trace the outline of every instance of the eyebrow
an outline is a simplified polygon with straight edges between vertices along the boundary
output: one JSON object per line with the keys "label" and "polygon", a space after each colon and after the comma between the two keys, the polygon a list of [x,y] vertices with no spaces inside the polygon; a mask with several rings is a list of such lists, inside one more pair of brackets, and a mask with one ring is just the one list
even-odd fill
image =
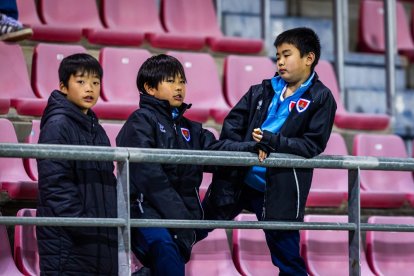
{"label": "eyebrow", "polygon": [[[283,54],[287,54],[291,53],[291,50],[289,49],[285,49],[287,50],[283,50],[282,53]],[[278,52],[277,55],[279,55]]]}

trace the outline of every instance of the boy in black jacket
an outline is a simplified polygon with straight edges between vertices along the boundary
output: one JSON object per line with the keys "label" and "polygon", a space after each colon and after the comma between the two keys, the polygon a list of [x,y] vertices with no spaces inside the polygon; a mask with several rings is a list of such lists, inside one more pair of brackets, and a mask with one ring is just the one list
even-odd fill
{"label": "boy in black jacket", "polygon": [[[102,68],[96,59],[89,55],[81,53],[69,56],[63,59],[59,68],[60,91],[56,90],[51,93],[41,121],[41,127],[39,143],[44,144],[80,145],[97,146],[110,146],[109,140],[105,132],[91,108],[97,103],[100,93],[102,74]],[[74,217],[97,218],[117,218],[117,193],[113,162],[66,160],[38,159],[39,189],[37,216],[42,217]],[[46,227],[36,226],[40,261],[41,275],[118,275],[118,254],[117,229],[106,227]]]}
{"label": "boy in black jacket", "polygon": [[[252,86],[231,111],[224,121],[220,139],[220,150],[227,150],[235,143],[253,141],[259,142],[256,146],[259,150],[259,160],[263,161],[271,152],[296,154],[310,159],[321,153],[325,148],[331,132],[336,110],[336,103],[329,89],[319,81],[314,69],[320,57],[320,46],[319,39],[313,30],[306,28],[296,28],[281,33],[275,41],[278,74],[271,79],[265,80],[260,84]],[[252,166],[248,169],[223,168],[213,176],[213,181],[203,202],[205,209],[205,219],[232,219],[244,209],[255,213],[259,220],[290,221],[303,221],[305,206],[311,183],[313,170],[309,169]],[[265,230],[266,240],[270,250],[273,264],[279,268],[281,275],[307,275],[305,264],[299,253],[299,231]],[[200,229],[197,237],[201,240],[206,233]]]}
{"label": "boy in black jacket", "polygon": [[[186,119],[183,115],[191,106],[184,103],[186,92],[186,79],[183,67],[177,58],[162,54],[150,58],[144,62],[139,70],[137,78],[137,86],[140,93],[140,108],[130,115],[117,137],[117,146],[124,147],[174,149],[191,150],[203,150],[215,142],[214,135],[207,130],[203,129],[201,124]],[[198,191],[202,180],[203,166],[194,165],[161,164],[151,163],[130,163],[131,218],[158,219],[203,219],[203,212],[199,198]],[[192,247],[195,241],[195,231],[191,229],[142,228],[132,228],[132,250],[145,267],[150,268],[152,275],[184,275],[185,263],[189,260]]]}

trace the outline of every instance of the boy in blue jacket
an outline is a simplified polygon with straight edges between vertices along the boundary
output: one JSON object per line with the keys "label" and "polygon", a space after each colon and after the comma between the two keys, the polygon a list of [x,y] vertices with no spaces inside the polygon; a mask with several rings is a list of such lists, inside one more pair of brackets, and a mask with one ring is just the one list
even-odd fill
{"label": "boy in blue jacket", "polygon": [[[330,91],[319,79],[314,69],[320,57],[320,42],[315,32],[308,28],[295,28],[282,33],[275,39],[277,75],[270,79],[264,80],[261,84],[253,85],[230,112],[224,121],[220,139],[220,150],[227,150],[235,143],[254,141],[259,143],[255,146],[259,151],[259,160],[262,161],[272,152],[293,154],[309,158],[319,155],[325,148],[331,132],[336,110],[336,103]],[[223,168],[213,175],[213,181],[203,202],[205,209],[205,219],[233,219],[244,209],[255,213],[259,220],[284,221],[303,221],[306,202],[312,179],[312,169],[253,166],[249,168]],[[265,230],[266,241],[270,251],[273,264],[279,268],[281,275],[307,275],[305,264],[299,253],[299,231]],[[198,239],[205,237],[207,231],[199,230]]]}
{"label": "boy in blue jacket", "polygon": [[[116,139],[117,146],[124,147],[171,149],[192,150],[202,150],[213,144],[216,140],[211,132],[202,128],[201,124],[190,120],[184,117],[186,111],[192,105],[184,103],[186,92],[186,76],[182,65],[177,59],[171,56],[161,54],[152,57],[145,61],[139,70],[137,78],[137,86],[140,93],[140,108],[131,114],[122,128]],[[130,163],[131,217],[149,219],[203,219],[203,212],[198,194],[203,174],[203,166],[187,164]],[[152,275],[185,275],[185,264],[190,258],[191,250],[196,238],[194,229],[148,228],[132,228],[132,250],[140,261],[151,271]]]}
{"label": "boy in blue jacket", "polygon": [[[60,91],[56,90],[51,93],[47,106],[42,117],[39,144],[48,144],[103,146],[110,146],[109,140],[105,132],[91,108],[96,104],[100,94],[102,74],[102,69],[98,61],[90,55],[81,53],[72,55],[63,59],[59,68]],[[38,166],[39,178],[38,182],[39,190],[37,210],[37,217],[117,218],[117,193],[113,162],[69,160],[38,159]],[[60,227],[36,226],[39,253],[41,275],[118,275],[118,255],[117,228],[101,227]]]}

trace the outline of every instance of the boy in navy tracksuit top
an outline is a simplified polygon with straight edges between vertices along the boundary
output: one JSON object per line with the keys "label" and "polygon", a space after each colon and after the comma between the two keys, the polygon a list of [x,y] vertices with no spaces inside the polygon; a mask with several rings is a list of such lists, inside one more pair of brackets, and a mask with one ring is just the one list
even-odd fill
{"label": "boy in navy tracksuit top", "polygon": [[[117,137],[117,146],[126,147],[195,150],[205,149],[216,141],[213,134],[207,130],[203,129],[201,124],[188,120],[183,116],[186,110],[192,106],[184,103],[186,92],[186,79],[183,67],[176,58],[161,54],[150,58],[144,62],[139,70],[137,78],[137,86],[140,93],[140,108],[130,115]],[[203,219],[203,212],[198,194],[199,187],[202,180],[203,166],[197,165],[159,164],[155,163],[131,163],[130,167],[131,195],[131,217],[135,218],[158,219]],[[140,228],[132,228],[132,250],[141,262],[151,271],[151,275],[184,275],[184,265],[189,260],[192,246],[196,239],[194,229]]]}
{"label": "boy in navy tracksuit top", "polygon": [[[44,144],[54,144],[100,146],[110,146],[109,140],[105,132],[91,108],[97,103],[100,93],[102,74],[102,69],[98,61],[90,55],[81,53],[72,55],[63,59],[59,68],[60,91],[56,90],[51,93],[47,106],[42,116],[39,143]],[[39,187],[37,217],[60,217],[113,218],[117,217],[117,193],[113,162],[102,161],[38,159]],[[36,226],[39,254],[41,275],[118,275],[118,256],[117,229],[112,227],[60,227]]]}
{"label": "boy in navy tracksuit top", "polygon": [[[293,154],[311,158],[321,153],[325,148],[332,129],[336,108],[336,103],[329,89],[320,82],[314,70],[320,56],[320,45],[318,37],[310,28],[296,28],[284,32],[277,37],[275,41],[278,74],[273,78],[251,87],[225,119],[220,138],[222,142],[220,149],[225,150],[236,142],[256,141],[259,152],[259,160],[263,161],[272,152]],[[232,219],[244,209],[254,212],[259,220],[290,221],[303,221],[305,206],[311,183],[313,169],[283,168],[254,166],[247,170],[243,168],[225,168],[214,174],[212,183],[203,204],[205,208],[205,219]],[[299,253],[299,231],[265,230],[266,240],[270,250],[273,264],[279,267],[280,275],[307,275],[305,264]],[[204,232],[200,231],[198,239],[201,239]]]}

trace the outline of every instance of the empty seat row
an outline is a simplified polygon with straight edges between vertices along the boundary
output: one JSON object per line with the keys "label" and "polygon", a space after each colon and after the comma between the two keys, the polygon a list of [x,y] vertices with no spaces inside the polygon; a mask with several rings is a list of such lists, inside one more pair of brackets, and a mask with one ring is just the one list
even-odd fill
{"label": "empty seat row", "polygon": [[[17,0],[20,17],[20,21],[32,27],[34,32],[32,39],[41,41],[74,42],[79,41],[84,35],[90,43],[109,45],[138,46],[147,41],[152,46],[158,48],[189,50],[199,50],[207,45],[212,51],[232,53],[259,53],[263,47],[263,41],[259,39],[224,36],[218,24],[212,0],[177,0],[173,1],[161,0],[159,13],[156,0],[142,0],[138,1],[120,0],[100,0],[101,11],[99,11],[95,0],[63,0],[59,1],[49,0],[39,0],[37,8],[34,0]],[[102,22],[99,15],[102,14]],[[39,10],[39,17],[36,11]]]}
{"label": "empty seat row", "polygon": [[[216,229],[204,240],[194,246],[191,259],[186,265],[186,275],[200,275],[201,270],[203,275],[275,275],[279,271],[272,263],[263,231],[259,229],[233,229],[231,245],[233,249],[231,254],[225,229]],[[413,253],[411,249],[414,245],[414,233],[410,232],[404,233],[367,231],[366,238],[366,250],[361,249],[361,275],[412,275],[414,271]],[[318,230],[301,230],[301,253],[305,260],[308,271],[311,275],[332,275],[333,270],[337,275],[349,275],[348,231]],[[36,240],[35,226],[22,226],[15,226],[14,263],[11,258],[10,249],[7,244],[0,249],[0,256],[6,256],[0,260],[4,264],[3,268],[9,271],[16,271],[15,264],[26,275],[39,275],[39,259]],[[414,224],[414,217],[395,217],[373,216],[368,219],[368,223],[375,224]],[[304,222],[313,222],[346,223],[348,220],[346,216],[307,215]],[[240,221],[257,221],[254,214],[241,214],[235,220]],[[17,216],[35,216],[35,209],[23,209],[18,211]],[[0,236],[7,238],[4,226],[0,226]],[[134,258],[133,262],[133,269],[139,268],[141,265]]]}

